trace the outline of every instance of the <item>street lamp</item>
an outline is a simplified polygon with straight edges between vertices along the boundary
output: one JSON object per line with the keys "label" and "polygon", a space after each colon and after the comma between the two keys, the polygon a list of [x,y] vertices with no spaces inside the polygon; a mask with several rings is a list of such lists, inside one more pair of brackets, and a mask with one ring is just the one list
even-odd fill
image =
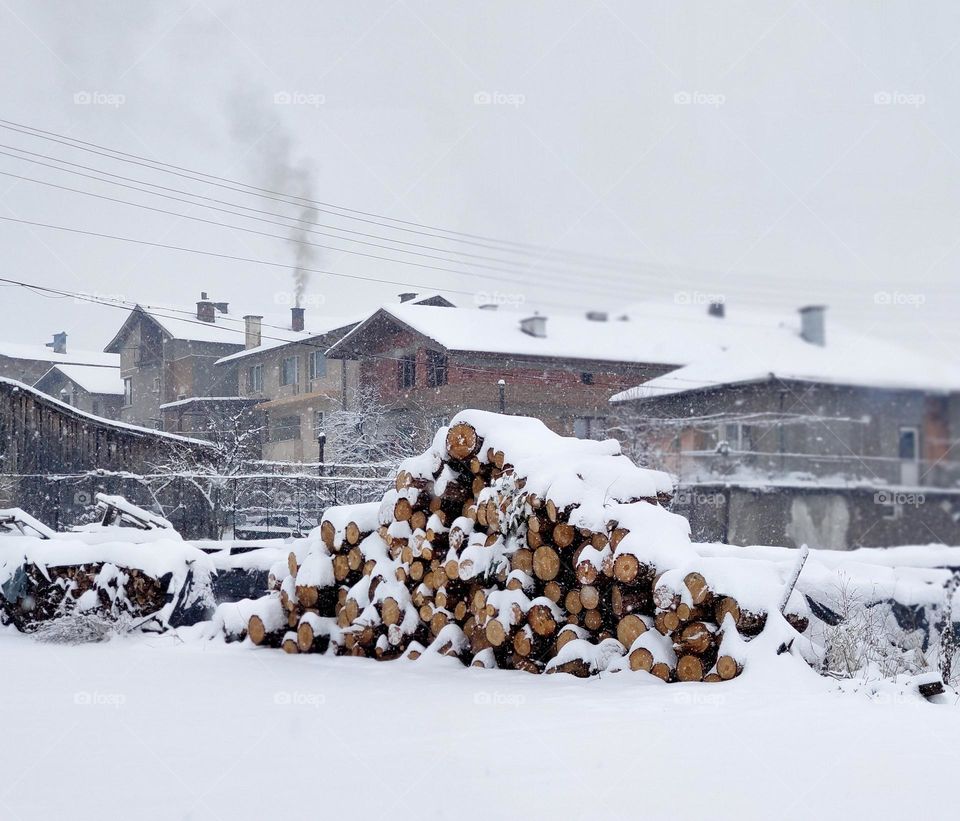
{"label": "street lamp", "polygon": [[499,412],[504,415],[505,411],[505,380],[501,378],[498,380],[499,402]]}
{"label": "street lamp", "polygon": [[319,431],[317,435],[318,449],[318,476],[323,477],[325,472],[324,467],[324,453],[325,449],[326,435],[324,431]]}

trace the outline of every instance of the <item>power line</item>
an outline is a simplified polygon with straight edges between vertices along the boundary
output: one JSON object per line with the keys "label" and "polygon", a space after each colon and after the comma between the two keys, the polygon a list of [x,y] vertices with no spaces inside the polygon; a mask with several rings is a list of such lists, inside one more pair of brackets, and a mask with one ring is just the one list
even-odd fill
{"label": "power line", "polygon": [[[571,251],[533,244],[494,238],[472,233],[455,231],[302,197],[171,164],[49,131],[0,118],[0,127],[28,136],[56,142],[71,148],[91,152],[117,161],[126,162],[248,195],[256,193],[263,197],[299,207],[309,205],[314,210],[340,217],[378,225],[392,230],[403,231],[510,253],[535,256],[540,259],[553,254],[566,259],[582,258],[585,264],[594,265],[619,266],[621,270],[630,270],[636,263],[605,256]],[[377,220],[388,220],[399,225],[388,225]],[[429,229],[432,233],[416,229]]]}

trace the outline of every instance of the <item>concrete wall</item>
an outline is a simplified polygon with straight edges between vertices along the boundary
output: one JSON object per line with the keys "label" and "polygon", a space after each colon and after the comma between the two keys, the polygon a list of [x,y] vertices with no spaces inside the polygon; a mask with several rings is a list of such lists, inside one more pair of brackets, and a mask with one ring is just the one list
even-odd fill
{"label": "concrete wall", "polygon": [[721,541],[736,545],[763,544],[797,547],[804,543],[817,548],[844,550],[864,546],[880,547],[931,542],[960,545],[960,490],[951,491],[927,489],[921,494],[884,488],[791,487],[750,488],[707,483],[680,486],[671,509],[689,518],[694,541]]}

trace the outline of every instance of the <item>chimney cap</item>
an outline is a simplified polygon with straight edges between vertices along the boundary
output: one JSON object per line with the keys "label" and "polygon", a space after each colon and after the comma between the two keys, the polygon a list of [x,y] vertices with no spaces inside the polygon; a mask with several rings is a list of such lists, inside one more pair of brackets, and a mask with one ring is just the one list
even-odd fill
{"label": "chimney cap", "polygon": [[201,300],[207,300],[208,298],[208,292],[204,291],[201,291],[201,295],[200,296]]}
{"label": "chimney cap", "polygon": [[820,304],[813,304],[800,307],[799,311],[801,319],[801,338],[812,345],[825,346],[825,313],[827,306]]}
{"label": "chimney cap", "polygon": [[712,301],[708,307],[708,315],[719,318],[725,318],[725,303],[722,301]]}
{"label": "chimney cap", "polygon": [[608,321],[608,312],[604,311],[592,310],[586,312],[586,317],[588,321],[604,322]]}
{"label": "chimney cap", "polygon": [[546,338],[546,325],[547,317],[535,314],[520,320],[521,331],[531,336],[538,338]]}
{"label": "chimney cap", "polygon": [[263,319],[263,315],[247,314],[249,315],[244,315],[242,318],[246,320],[259,319]]}

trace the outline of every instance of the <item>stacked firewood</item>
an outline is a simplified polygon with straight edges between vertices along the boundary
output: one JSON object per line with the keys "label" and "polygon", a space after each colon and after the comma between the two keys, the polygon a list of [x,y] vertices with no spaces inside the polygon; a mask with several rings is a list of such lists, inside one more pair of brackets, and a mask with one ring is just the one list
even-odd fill
{"label": "stacked firewood", "polygon": [[[585,442],[556,436],[534,420],[470,411],[458,416],[448,429],[442,429],[428,453],[405,462],[380,503],[328,509],[319,529],[271,575],[272,595],[254,605],[245,630],[253,642],[296,652],[325,651],[384,659],[439,653],[478,666],[586,676],[606,670],[642,670],[665,681],[724,681],[742,671],[745,643],[763,631],[767,620],[781,615],[762,595],[729,572],[719,572],[715,582],[690,548],[687,521],[665,510],[671,485],[665,475],[634,467],[612,442]],[[791,598],[785,622],[801,633],[808,627],[802,606]]]}
{"label": "stacked firewood", "polygon": [[25,561],[9,572],[0,597],[0,621],[12,624],[24,632],[33,632],[43,624],[79,613],[115,619],[125,616],[137,617],[157,612],[165,605],[171,573],[157,578],[140,569],[99,562],[53,566],[45,566]]}

